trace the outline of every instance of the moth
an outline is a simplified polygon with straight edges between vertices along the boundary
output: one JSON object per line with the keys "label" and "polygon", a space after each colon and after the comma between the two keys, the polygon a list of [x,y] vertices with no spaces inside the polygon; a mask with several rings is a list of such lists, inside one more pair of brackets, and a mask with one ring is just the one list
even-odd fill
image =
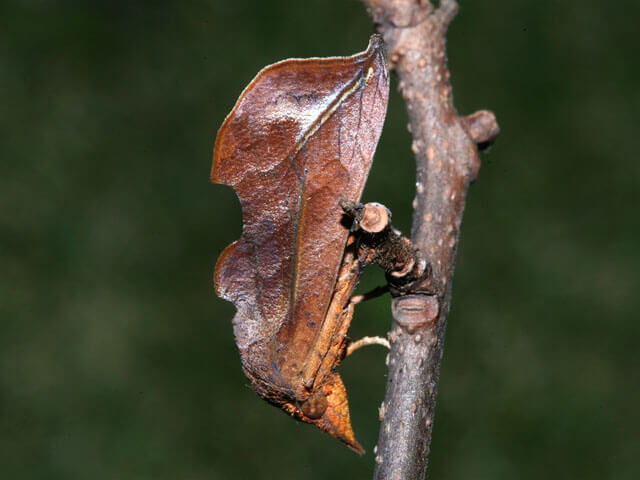
{"label": "moth", "polygon": [[216,264],[214,279],[216,294],[234,304],[237,310],[233,322],[235,340],[240,353],[243,371],[257,394],[299,420],[313,424],[341,441],[358,453],[364,453],[352,430],[345,387],[337,371],[347,344],[346,334],[354,312],[350,298],[359,278],[361,267],[354,240],[339,204],[341,198],[359,202],[386,115],[389,87],[389,79],[381,36],[373,35],[366,51],[347,57],[288,59],[266,67],[247,86],[220,128],[215,142],[211,182],[232,186],[242,205],[243,229],[241,237],[222,252]]}

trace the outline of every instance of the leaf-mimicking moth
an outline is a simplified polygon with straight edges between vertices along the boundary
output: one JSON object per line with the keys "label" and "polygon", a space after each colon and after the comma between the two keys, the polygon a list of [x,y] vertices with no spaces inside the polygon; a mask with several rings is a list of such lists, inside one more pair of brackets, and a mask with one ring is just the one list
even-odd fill
{"label": "leaf-mimicking moth", "polygon": [[241,237],[222,252],[214,270],[217,295],[234,303],[237,309],[233,322],[235,338],[241,357],[243,370],[257,394],[300,420],[313,424],[337,438],[357,452],[364,453],[352,431],[345,388],[337,371],[346,346],[346,335],[354,311],[350,298],[361,273],[353,240],[339,204],[340,199],[359,201],[383,125],[388,98],[389,82],[381,37],[373,35],[367,50],[354,56],[284,60],[263,69],[246,88],[219,130],[215,145],[211,181],[232,186],[240,199],[243,215],[243,231]]}

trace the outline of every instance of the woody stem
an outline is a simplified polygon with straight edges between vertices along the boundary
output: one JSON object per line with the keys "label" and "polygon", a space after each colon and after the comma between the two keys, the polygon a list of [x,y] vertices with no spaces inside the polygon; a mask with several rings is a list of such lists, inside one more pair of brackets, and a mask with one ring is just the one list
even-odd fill
{"label": "woody stem", "polygon": [[498,127],[492,112],[482,111],[466,118],[459,117],[453,105],[445,52],[445,37],[448,25],[457,12],[457,1],[441,0],[437,9],[427,0],[363,0],[386,42],[390,67],[396,71],[399,81],[399,88],[406,103],[413,140],[412,149],[415,155],[417,188],[411,240],[419,253],[432,267],[432,281],[428,290],[418,285],[396,292],[392,302],[391,347],[386,395],[381,408],[382,421],[376,453],[375,479],[393,479],[414,480],[423,479],[426,472],[447,316],[449,311],[456,250],[468,186],[475,179],[480,165],[478,145],[485,146],[497,137]]}

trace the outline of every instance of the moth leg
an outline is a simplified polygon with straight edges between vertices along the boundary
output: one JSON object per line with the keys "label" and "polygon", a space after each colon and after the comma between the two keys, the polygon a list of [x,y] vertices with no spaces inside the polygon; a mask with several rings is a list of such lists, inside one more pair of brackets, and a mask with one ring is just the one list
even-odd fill
{"label": "moth leg", "polygon": [[389,291],[389,286],[387,285],[377,287],[370,291],[363,294],[355,295],[350,298],[350,303],[355,305],[364,301],[379,297],[379,296],[383,295]]}
{"label": "moth leg", "polygon": [[377,336],[373,337],[366,336],[356,341],[349,342],[345,351],[345,357],[349,356],[356,350],[362,347],[370,345],[380,345],[384,346],[388,349],[390,349],[390,345],[389,341],[385,338]]}

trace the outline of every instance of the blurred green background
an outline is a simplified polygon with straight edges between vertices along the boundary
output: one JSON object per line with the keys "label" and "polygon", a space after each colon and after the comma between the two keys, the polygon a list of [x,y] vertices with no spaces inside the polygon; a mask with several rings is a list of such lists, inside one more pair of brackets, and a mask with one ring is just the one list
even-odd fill
{"label": "blurred green background", "polygon": [[[285,479],[370,478],[385,382],[384,351],[375,347],[358,352],[340,368],[349,392],[355,433],[368,451],[362,459],[328,436],[292,420],[254,395],[242,373],[231,330],[232,306],[213,295],[212,272],[218,253],[241,234],[240,205],[229,188],[207,183],[215,133],[245,86],[262,66],[284,58],[351,54],[365,48],[373,26],[357,0],[200,0],[141,2],[3,1],[0,8],[0,470],[4,479]],[[640,478],[639,293],[640,64],[637,50],[639,2],[502,0],[464,3],[449,33],[449,55],[456,105],[462,114],[488,107],[496,112],[502,131],[471,190],[462,233],[428,476],[435,479]],[[388,204],[399,227],[409,230],[414,178],[406,116],[394,82],[387,120],[364,199]],[[390,316],[387,298],[358,307],[351,336],[386,333]],[[363,278],[362,290],[382,283],[383,275],[374,269]]]}

